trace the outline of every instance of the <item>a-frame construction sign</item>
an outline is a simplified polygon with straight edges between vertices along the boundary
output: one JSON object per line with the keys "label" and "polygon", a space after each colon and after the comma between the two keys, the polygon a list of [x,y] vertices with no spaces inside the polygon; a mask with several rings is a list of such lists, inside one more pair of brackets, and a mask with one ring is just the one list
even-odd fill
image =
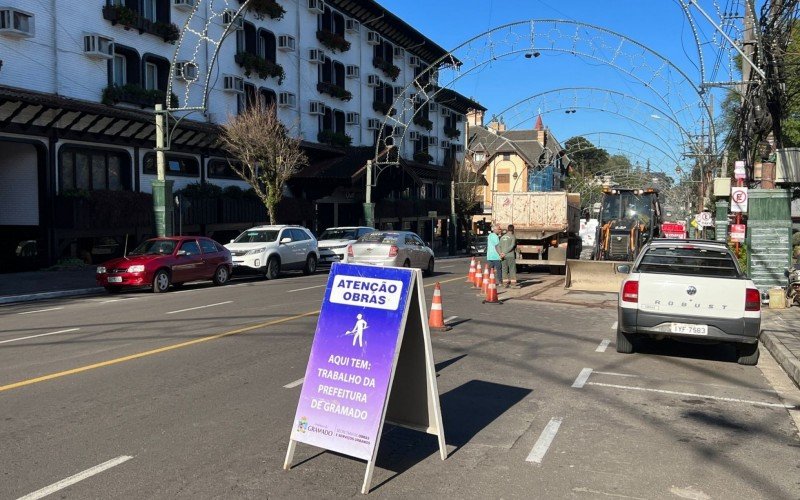
{"label": "a-frame construction sign", "polygon": [[421,270],[336,263],[332,266],[313,342],[283,469],[290,469],[296,444],[301,442],[368,461],[361,493],[369,491],[381,434],[385,422],[412,428],[437,436],[442,460],[447,456],[431,341],[426,314],[425,299]]}

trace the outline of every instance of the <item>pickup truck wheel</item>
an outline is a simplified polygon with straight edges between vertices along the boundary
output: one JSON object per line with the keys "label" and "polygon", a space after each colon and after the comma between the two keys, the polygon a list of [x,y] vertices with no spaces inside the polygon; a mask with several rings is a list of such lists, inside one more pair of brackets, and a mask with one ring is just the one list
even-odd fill
{"label": "pickup truck wheel", "polygon": [[308,275],[312,274],[316,271],[317,265],[317,258],[313,255],[309,255],[307,258],[306,263],[303,269],[303,274]]}
{"label": "pickup truck wheel", "polygon": [[274,280],[279,276],[280,272],[280,264],[279,260],[275,257],[270,257],[267,263],[265,273],[265,278],[268,280]]}
{"label": "pickup truck wheel", "polygon": [[617,331],[616,344],[616,348],[617,352],[629,354],[634,352],[634,349],[632,335],[622,332],[618,326]]}
{"label": "pickup truck wheel", "polygon": [[760,355],[758,343],[757,342],[753,344],[741,344],[737,345],[737,362],[742,365],[753,366],[757,364]]}

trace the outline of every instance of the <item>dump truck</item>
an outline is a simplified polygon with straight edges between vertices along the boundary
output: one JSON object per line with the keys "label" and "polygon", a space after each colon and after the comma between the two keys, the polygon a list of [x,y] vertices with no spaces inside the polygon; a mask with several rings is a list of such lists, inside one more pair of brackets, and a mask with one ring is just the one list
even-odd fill
{"label": "dump truck", "polygon": [[577,259],[581,252],[580,225],[580,194],[554,191],[548,192],[498,192],[493,195],[492,218],[505,230],[509,224],[514,224],[518,251],[517,266],[545,265],[549,267],[552,274],[564,274],[567,259]]}
{"label": "dump truck", "polygon": [[591,260],[568,261],[566,287],[574,290],[616,292],[625,276],[616,270],[619,264],[632,262],[646,243],[660,234],[662,219],[662,215],[657,190],[653,189],[606,188],[603,193],[594,247]]}

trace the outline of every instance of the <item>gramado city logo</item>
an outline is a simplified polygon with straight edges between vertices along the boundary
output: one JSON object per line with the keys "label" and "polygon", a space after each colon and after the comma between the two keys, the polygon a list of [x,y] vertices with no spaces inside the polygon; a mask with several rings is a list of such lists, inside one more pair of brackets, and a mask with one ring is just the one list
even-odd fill
{"label": "gramado city logo", "polygon": [[305,433],[308,429],[308,421],[307,417],[304,416],[299,419],[298,424],[297,431],[301,433]]}

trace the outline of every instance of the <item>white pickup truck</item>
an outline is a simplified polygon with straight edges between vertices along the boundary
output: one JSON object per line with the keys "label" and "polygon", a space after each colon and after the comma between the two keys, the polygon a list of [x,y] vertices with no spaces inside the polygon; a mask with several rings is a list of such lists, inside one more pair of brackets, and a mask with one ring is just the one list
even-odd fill
{"label": "white pickup truck", "polygon": [[646,246],[631,267],[627,265],[618,266],[620,272],[631,272],[621,285],[618,307],[617,352],[633,353],[637,337],[644,336],[657,339],[669,338],[698,343],[731,343],[736,345],[739,364],[756,365],[759,355],[758,346],[761,318],[761,297],[753,282],[742,273],[735,258],[725,244],[711,241],[656,239]]}

